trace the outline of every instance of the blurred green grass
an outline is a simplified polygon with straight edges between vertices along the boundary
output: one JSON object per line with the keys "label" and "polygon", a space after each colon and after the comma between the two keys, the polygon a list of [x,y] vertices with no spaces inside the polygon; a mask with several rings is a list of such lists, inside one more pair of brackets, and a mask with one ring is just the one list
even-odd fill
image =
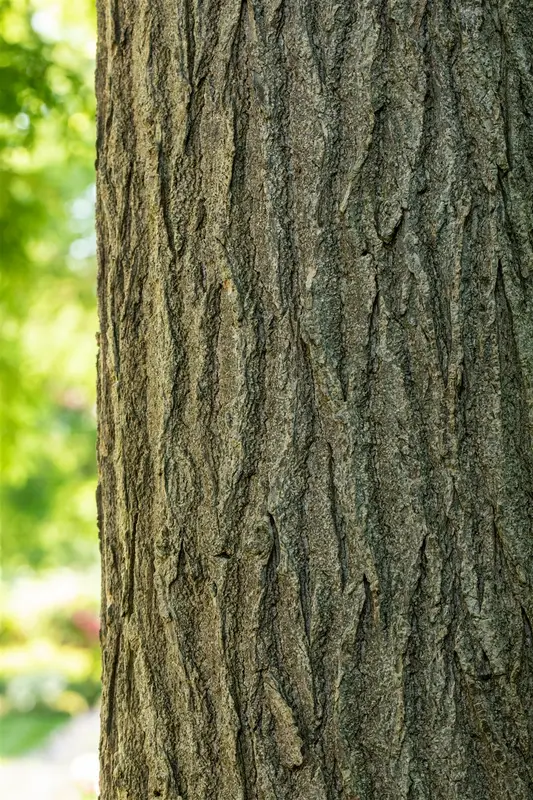
{"label": "blurred green grass", "polygon": [[23,713],[15,711],[8,712],[0,719],[0,758],[12,758],[21,755],[38,747],[44,743],[51,733],[66,722],[70,717],[69,713],[45,709]]}

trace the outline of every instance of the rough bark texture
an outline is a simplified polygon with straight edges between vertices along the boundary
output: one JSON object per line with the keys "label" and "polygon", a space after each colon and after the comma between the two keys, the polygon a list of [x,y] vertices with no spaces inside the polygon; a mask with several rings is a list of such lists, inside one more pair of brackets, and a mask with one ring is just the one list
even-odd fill
{"label": "rough bark texture", "polygon": [[531,800],[533,796],[533,448],[533,41],[533,2],[529,0],[99,0],[98,223],[100,273],[99,440],[103,599],[102,799],[107,800],[334,800]]}

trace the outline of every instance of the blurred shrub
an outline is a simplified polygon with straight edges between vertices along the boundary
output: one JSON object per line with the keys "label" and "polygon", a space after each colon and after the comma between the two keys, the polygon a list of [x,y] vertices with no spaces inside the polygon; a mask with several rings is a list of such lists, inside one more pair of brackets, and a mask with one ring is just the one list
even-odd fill
{"label": "blurred shrub", "polygon": [[99,622],[97,609],[80,608],[66,613],[62,610],[55,612],[47,622],[47,631],[50,639],[62,645],[72,645],[85,648],[98,647],[99,643]]}
{"label": "blurred shrub", "polygon": [[[20,609],[20,598],[8,593],[5,606],[0,654],[0,692],[4,712],[13,711],[25,712],[45,709],[77,713],[95,704],[99,697],[101,664],[99,644],[99,625],[96,596],[90,602],[81,594],[67,602],[59,592],[53,605],[47,607],[43,600],[49,587],[46,581],[26,581],[20,587],[28,599],[28,614],[23,618]],[[31,609],[41,602],[42,610],[38,613]],[[63,579],[68,588],[68,575],[63,575]],[[58,574],[56,581],[62,580]]]}

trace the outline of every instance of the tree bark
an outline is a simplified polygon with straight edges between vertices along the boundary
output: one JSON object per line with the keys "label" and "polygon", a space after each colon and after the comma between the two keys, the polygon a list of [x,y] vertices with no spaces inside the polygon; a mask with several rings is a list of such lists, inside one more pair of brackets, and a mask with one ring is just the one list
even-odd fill
{"label": "tree bark", "polygon": [[99,0],[98,110],[99,366],[99,498],[103,580],[102,800],[375,800],[531,800],[533,796],[533,77],[532,0],[173,0]]}

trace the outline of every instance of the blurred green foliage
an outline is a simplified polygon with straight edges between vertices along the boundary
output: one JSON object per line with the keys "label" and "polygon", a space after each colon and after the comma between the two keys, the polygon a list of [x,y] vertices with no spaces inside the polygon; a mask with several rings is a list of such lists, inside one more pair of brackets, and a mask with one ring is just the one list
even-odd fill
{"label": "blurred green foliage", "polygon": [[1,506],[2,562],[7,575],[24,565],[36,570],[64,565],[78,566],[96,558],[97,542],[95,523],[95,359],[96,355],[94,193],[94,95],[93,86],[95,22],[92,0],[68,4],[65,0],[0,0],[0,292],[1,463],[2,473]]}

